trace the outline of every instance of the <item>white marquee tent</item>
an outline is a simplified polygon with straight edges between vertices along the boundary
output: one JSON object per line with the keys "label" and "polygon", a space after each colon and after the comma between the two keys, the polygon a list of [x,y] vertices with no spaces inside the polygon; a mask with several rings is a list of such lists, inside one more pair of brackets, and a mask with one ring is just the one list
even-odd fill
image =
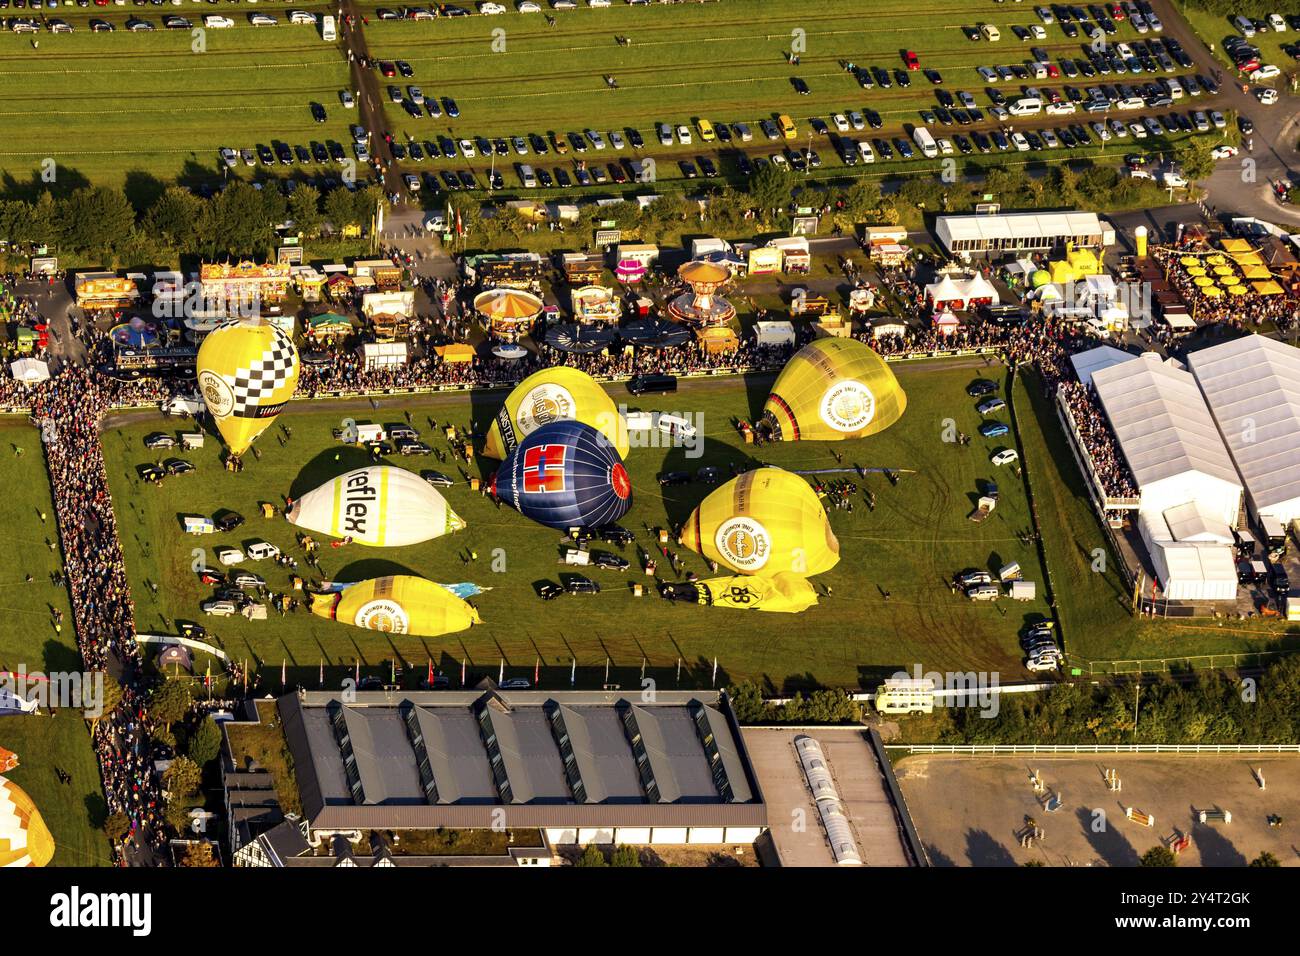
{"label": "white marquee tent", "polygon": [[1152,353],[1145,353],[1137,359],[1092,372],[1092,382],[1116,436],[1122,454],[1132,472],[1140,493],[1139,513],[1161,516],[1169,509],[1195,500],[1209,516],[1232,528],[1238,523],[1242,492],[1241,483],[1192,375]]}
{"label": "white marquee tent", "polygon": [[1103,345],[1071,355],[1071,361],[1077,377],[1083,385],[1088,386],[1092,383],[1092,376],[1097,372],[1118,364],[1137,359],[1136,355],[1108,345]]}
{"label": "white marquee tent", "polygon": [[1272,516],[1286,526],[1300,516],[1300,349],[1254,334],[1189,354],[1188,363],[1239,472],[1255,516]]}
{"label": "white marquee tent", "polygon": [[1177,541],[1164,515],[1152,512],[1138,516],[1139,531],[1147,547],[1164,598],[1176,601],[1211,601],[1235,599],[1238,585],[1232,547],[1228,545],[1201,541]]}

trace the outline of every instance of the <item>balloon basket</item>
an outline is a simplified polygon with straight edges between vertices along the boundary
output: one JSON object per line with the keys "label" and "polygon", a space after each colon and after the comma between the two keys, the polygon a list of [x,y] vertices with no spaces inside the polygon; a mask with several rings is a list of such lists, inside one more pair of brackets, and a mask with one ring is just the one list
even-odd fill
{"label": "balloon basket", "polygon": [[481,486],[481,482],[479,478],[470,478],[470,490],[476,492],[480,491]]}
{"label": "balloon basket", "polygon": [[644,597],[644,586],[639,583],[634,583],[632,586],[632,593],[634,597],[639,598]]}

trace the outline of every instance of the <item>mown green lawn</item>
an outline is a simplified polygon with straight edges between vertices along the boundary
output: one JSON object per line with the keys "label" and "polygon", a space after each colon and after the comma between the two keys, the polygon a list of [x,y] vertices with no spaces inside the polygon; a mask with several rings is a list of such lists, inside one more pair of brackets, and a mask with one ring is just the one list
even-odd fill
{"label": "mown green lawn", "polygon": [[[144,186],[152,180],[209,180],[220,174],[217,152],[220,147],[247,148],[276,139],[295,145],[330,139],[349,144],[346,126],[356,115],[342,108],[337,94],[350,84],[348,65],[336,44],[323,43],[314,27],[287,25],[259,29],[248,26],[245,6],[187,4],[183,7],[64,8],[57,14],[75,27],[73,35],[40,34],[36,49],[31,37],[0,33],[0,73],[9,89],[0,108],[5,135],[0,145],[0,174],[12,187],[69,189],[85,182]],[[233,28],[201,31],[162,30],[162,15],[181,14],[198,26],[204,13],[223,12],[236,22]],[[138,15],[155,23],[154,33],[127,33],[126,18]],[[87,23],[96,16],[114,23],[117,32],[92,34]],[[327,123],[315,124],[308,108],[313,100],[327,107]],[[44,160],[54,160],[55,183],[42,178]],[[250,176],[260,171],[240,166],[238,175]],[[307,4],[304,8],[326,10],[326,4]],[[284,21],[284,7],[271,8]]]}
{"label": "mown green lawn", "polygon": [[[1028,527],[1024,490],[1009,472],[1001,473],[1002,502],[992,518],[978,527],[967,520],[976,496],[976,479],[996,476],[987,456],[996,443],[977,438],[967,448],[943,442],[944,420],[973,435],[980,421],[963,389],[977,370],[909,365],[899,370],[911,404],[902,422],[877,437],[838,445],[788,444],[760,448],[761,460],[789,468],[830,468],[855,465],[912,469],[895,488],[879,473],[862,481],[853,513],[832,509],[830,520],[841,545],[841,563],[816,581],[834,593],[800,617],[671,605],[652,593],[635,599],[628,585],[649,579],[638,573],[588,572],[604,586],[598,597],[564,596],[546,604],[535,595],[538,582],[558,580],[561,536],[458,485],[446,495],[470,527],[453,537],[392,551],[321,548],[325,576],[349,582],[390,573],[416,573],[441,582],[472,580],[493,589],[477,600],[485,624],[441,638],[391,637],[299,614],[257,622],[202,617],[197,604],[210,593],[190,570],[197,556],[215,566],[214,546],[263,538],[298,556],[292,525],[259,517],[258,503],[300,494],[366,457],[332,442],[329,431],[346,417],[379,422],[399,421],[405,411],[434,447],[446,448],[427,421],[482,422],[498,408],[499,394],[436,399],[384,400],[379,410],[297,403],[280,420],[293,428],[287,447],[269,432],[242,476],[220,471],[217,441],[191,456],[199,473],[168,480],[160,489],[139,484],[135,468],[154,459],[141,442],[153,429],[178,427],[153,417],[105,432],[107,461],[141,630],[174,633],[177,620],[200,620],[233,658],[259,661],[269,689],[278,689],[282,661],[293,679],[315,688],[322,660],[334,684],[360,660],[363,673],[386,674],[394,653],[421,676],[429,659],[458,679],[462,659],[472,674],[495,676],[504,657],[507,675],[530,676],[540,657],[544,686],[563,686],[576,657],[580,687],[602,684],[608,656],[614,682],[635,686],[645,659],[648,676],[676,687],[678,659],[682,660],[681,686],[708,685],[716,656],[719,682],[757,678],[776,691],[820,685],[854,687],[903,667],[982,669],[1021,674],[1016,633],[1027,615],[1043,613],[1044,603],[976,605],[951,594],[946,582],[958,569],[1020,561],[1030,579],[1042,579],[1033,549],[1022,546],[1016,534]],[[690,382],[665,402],[631,401],[619,386],[612,394],[633,407],[699,412],[705,417],[703,456],[689,460],[682,449],[633,448],[629,463],[636,503],[624,523],[652,548],[650,529],[683,521],[708,489],[699,484],[661,490],[657,472],[746,461],[751,450],[739,441],[732,421],[753,416],[768,392],[771,377],[727,378]],[[231,507],[249,519],[235,534],[198,538],[181,533],[178,514],[212,512]],[[277,589],[285,588],[288,573],[265,562],[256,568]],[[438,467],[461,478],[452,463],[399,459],[404,468]],[[685,552],[685,569],[708,574],[703,559]],[[874,514],[863,503],[865,487],[877,495]],[[505,561],[503,574],[492,571],[494,553]]]}
{"label": "mown green lawn", "polygon": [[[5,477],[5,493],[0,498],[0,523],[6,530],[6,559],[0,567],[0,671],[77,672],[81,666],[73,635],[68,591],[51,583],[50,574],[62,566],[60,550],[51,551],[47,542],[57,542],[57,531],[38,431],[25,423],[0,419],[0,469]],[[108,863],[108,844],[100,828],[106,813],[97,764],[91,747],[88,728],[79,711],[57,711],[55,716],[13,716],[0,718],[0,746],[17,754],[22,763],[9,775],[32,796],[58,844],[55,865],[99,865]],[[52,623],[52,609],[64,612],[63,632],[57,634]],[[61,784],[53,770],[58,766],[73,776],[71,784]]]}

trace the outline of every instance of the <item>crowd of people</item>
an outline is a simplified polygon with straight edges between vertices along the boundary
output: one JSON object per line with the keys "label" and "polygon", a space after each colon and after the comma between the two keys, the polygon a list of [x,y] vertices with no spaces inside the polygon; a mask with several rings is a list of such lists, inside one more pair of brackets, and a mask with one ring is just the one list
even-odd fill
{"label": "crowd of people", "polygon": [[1176,246],[1154,246],[1151,251],[1152,257],[1163,269],[1171,286],[1176,291],[1199,324],[1222,323],[1237,329],[1255,330],[1269,323],[1285,333],[1297,327],[1297,316],[1300,306],[1296,296],[1287,293],[1285,289],[1271,294],[1259,294],[1251,282],[1244,282],[1246,293],[1238,295],[1224,294],[1219,284],[1215,286],[1220,292],[1215,296],[1208,295],[1179,260],[1189,251]]}
{"label": "crowd of people", "polygon": [[144,702],[139,650],[135,640],[134,605],[121,549],[99,434],[100,420],[110,404],[96,373],[71,365],[56,377],[32,389],[32,422],[41,430],[64,557],[63,579],[70,591],[77,640],[85,668],[113,674],[123,689],[120,705],[95,724],[94,739],[110,814],[124,813],[139,844],[160,849],[165,842],[161,791],[153,767],[153,749]]}

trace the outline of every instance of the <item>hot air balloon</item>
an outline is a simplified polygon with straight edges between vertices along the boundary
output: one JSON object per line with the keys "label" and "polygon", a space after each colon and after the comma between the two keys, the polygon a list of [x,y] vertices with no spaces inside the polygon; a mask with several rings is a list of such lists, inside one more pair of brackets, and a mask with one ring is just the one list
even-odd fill
{"label": "hot air balloon", "polygon": [[392,466],[381,465],[361,468],[340,475],[294,501],[286,516],[290,522],[300,527],[374,547],[398,547],[415,544],[461,530],[466,526],[464,520],[452,510],[438,491],[412,472]]}
{"label": "hot air balloon", "polygon": [[55,848],[54,841],[39,812],[28,795],[9,779],[0,776],[0,867],[45,867],[53,857]]}
{"label": "hot air balloon", "polygon": [[201,393],[232,456],[238,458],[247,450],[255,438],[271,423],[294,393],[299,369],[298,353],[289,336],[275,325],[252,319],[222,323],[204,339],[197,356],[197,379]]}
{"label": "hot air balloon", "polygon": [[310,608],[313,614],[363,628],[390,633],[434,637],[463,630],[481,621],[477,611],[449,587],[414,576],[389,576],[341,586],[339,591],[310,595]]}
{"label": "hot air balloon", "polygon": [[788,572],[781,572],[771,576],[754,575],[722,577],[693,582],[663,582],[660,586],[661,594],[674,601],[684,601],[710,606],[773,612],[796,613],[801,612],[818,603],[818,596],[812,584],[804,578]]}
{"label": "hot air balloon", "polygon": [[906,396],[889,367],[873,349],[855,339],[828,337],[813,341],[795,354],[780,373],[764,406],[763,422],[774,438],[780,440],[839,440],[863,437],[881,432],[900,419],[906,407]]}
{"label": "hot air balloon", "polygon": [[594,427],[612,443],[622,458],[628,457],[629,445],[626,423],[613,401],[592,377],[585,372],[566,366],[557,366],[541,370],[526,378],[510,393],[489,430],[484,449],[485,456],[501,460],[527,436],[542,426],[558,420],[576,420]]}
{"label": "hot air balloon", "polygon": [[762,467],[744,474],[713,491],[691,514],[681,533],[682,544],[741,574],[792,572],[802,576],[812,576],[833,568],[839,560],[839,548],[825,511],[814,492],[801,477],[778,468]]}
{"label": "hot air balloon", "polygon": [[525,438],[506,458],[492,480],[492,493],[525,515],[551,528],[598,527],[618,520],[630,509],[632,502],[631,482],[620,456],[605,436],[589,425],[573,420],[561,420],[540,427]]}

